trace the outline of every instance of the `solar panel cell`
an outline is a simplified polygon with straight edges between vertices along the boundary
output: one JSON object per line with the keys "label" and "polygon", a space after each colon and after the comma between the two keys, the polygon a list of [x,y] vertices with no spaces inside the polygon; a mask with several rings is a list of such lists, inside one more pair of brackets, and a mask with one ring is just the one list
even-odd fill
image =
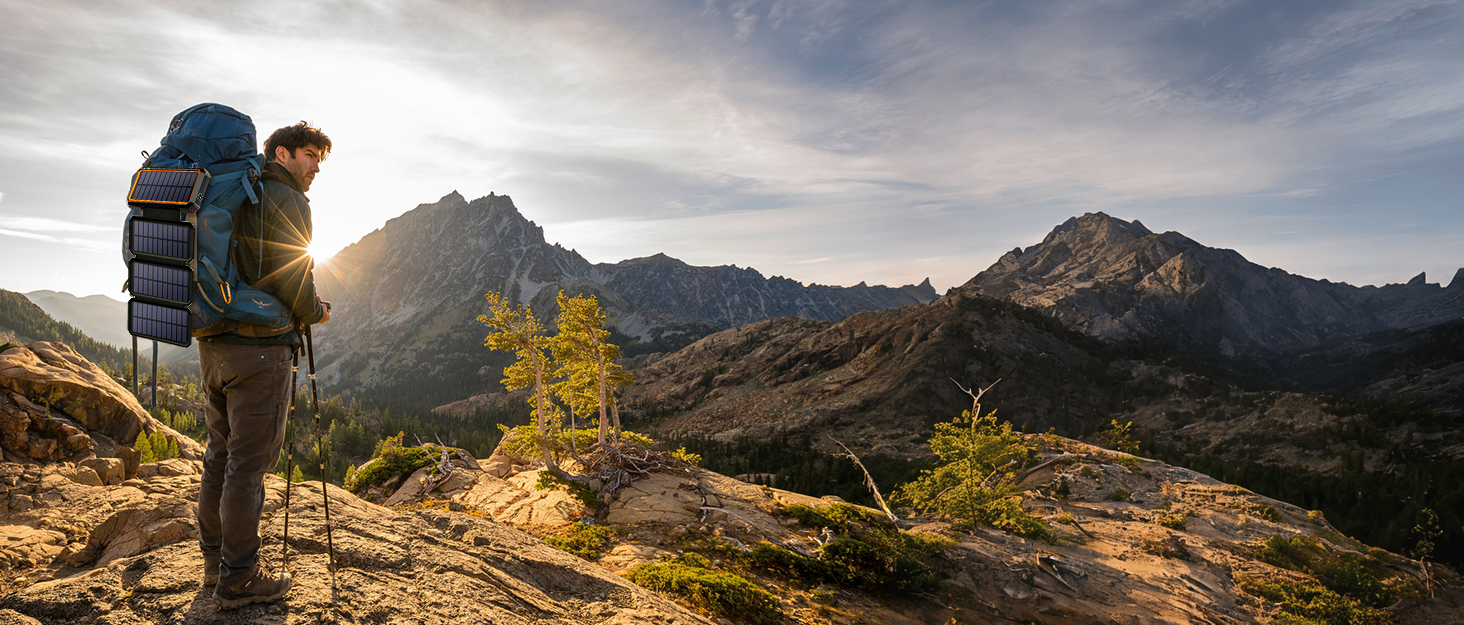
{"label": "solar panel cell", "polygon": [[161,341],[186,347],[192,343],[189,328],[188,311],[184,308],[176,308],[152,304],[134,299],[129,302],[129,332],[137,337]]}
{"label": "solar panel cell", "polygon": [[186,262],[191,259],[193,232],[192,226],[186,223],[173,223],[157,222],[134,218],[131,222],[131,249],[134,253],[176,260]]}
{"label": "solar panel cell", "polygon": [[189,287],[192,280],[192,272],[184,268],[153,264],[134,260],[130,266],[131,271],[129,283],[131,291],[134,295],[166,300],[170,303],[186,306],[190,301]]}
{"label": "solar panel cell", "polygon": [[201,170],[161,170],[141,169],[135,176],[133,185],[128,197],[129,204],[151,208],[197,209],[192,203],[207,184],[207,173]]}

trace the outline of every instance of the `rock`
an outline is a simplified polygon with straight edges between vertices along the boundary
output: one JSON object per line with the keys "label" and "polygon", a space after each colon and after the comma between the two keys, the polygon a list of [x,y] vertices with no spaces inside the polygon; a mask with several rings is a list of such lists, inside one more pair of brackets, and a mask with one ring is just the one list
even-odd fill
{"label": "rock", "polygon": [[542,529],[563,527],[586,516],[589,512],[582,503],[562,488],[539,490],[535,489],[541,469],[518,473],[505,480],[482,472],[471,488],[455,496],[455,500],[483,512],[496,520],[524,528]]}
{"label": "rock", "polygon": [[92,469],[103,483],[109,485],[118,485],[126,478],[126,469],[125,462],[118,458],[90,458],[77,463],[81,466]]}
{"label": "rock", "polygon": [[33,498],[26,494],[20,493],[10,494],[9,500],[11,510],[18,512],[24,512],[32,509],[34,505]]}
{"label": "rock", "polygon": [[195,500],[167,495],[147,498],[114,513],[95,528],[87,538],[86,547],[67,560],[73,566],[84,566],[92,563],[101,566],[118,559],[132,556],[157,547],[197,537],[195,522],[197,506]]}
{"label": "rock", "polygon": [[6,569],[33,568],[40,565],[49,564],[54,557],[61,552],[66,544],[66,535],[60,532],[23,526],[8,525],[0,527],[0,568]]}
{"label": "rock", "polygon": [[512,460],[506,456],[495,454],[486,461],[483,468],[484,472],[495,477],[502,478],[506,477],[512,470],[513,466]]}
{"label": "rock", "polygon": [[[186,476],[156,476],[139,480],[152,494],[141,498],[129,487],[113,487],[121,506],[93,528],[85,546],[39,576],[23,578],[0,571],[8,583],[0,607],[0,625],[34,619],[48,623],[97,622],[135,624],[168,621],[196,623],[291,623],[342,622],[627,624],[710,625],[709,621],[596,565],[560,551],[516,529],[469,513],[426,510],[403,514],[367,503],[337,487],[311,482],[295,484],[290,519],[290,572],[296,581],[285,602],[244,607],[233,613],[219,613],[208,600],[209,588],[200,586],[202,559],[192,529],[196,485]],[[26,546],[9,550],[40,568],[69,549],[62,532],[0,526],[1,531],[25,538],[11,542]],[[284,480],[268,475],[262,529],[265,557],[278,558],[283,529]],[[329,496],[338,585],[333,593],[327,563],[322,497]],[[80,508],[95,502],[72,502],[49,513],[59,516],[84,516]]]}
{"label": "rock", "polygon": [[609,507],[606,517],[607,523],[623,525],[651,522],[672,525],[695,523],[700,516],[701,497],[698,493],[681,489],[684,478],[662,473],[653,473],[649,477],[637,481],[620,491],[619,496]]}
{"label": "rock", "polygon": [[123,474],[123,480],[130,480],[137,476],[140,466],[141,454],[131,447],[125,446],[118,446],[115,452],[116,457],[122,461],[124,465]]}
{"label": "rock", "polygon": [[[33,424],[60,437],[62,443],[57,446],[70,452],[89,450],[91,443],[78,437],[84,430],[98,432],[115,441],[132,442],[140,432],[161,430],[179,441],[180,456],[191,459],[201,459],[202,446],[154,420],[126,389],[64,343],[42,341],[0,352],[0,387],[22,398],[14,404],[29,413]],[[38,459],[52,457],[56,449],[45,449],[51,445],[28,440],[25,447],[27,456]],[[48,423],[44,413],[38,415],[33,411],[44,406],[57,411],[76,421],[80,428],[63,423]],[[3,431],[17,418],[12,414],[0,419],[0,442],[4,441]],[[0,407],[0,412],[15,412]],[[20,443],[12,437],[11,443]]]}
{"label": "rock", "polygon": [[174,458],[140,465],[138,475],[142,477],[197,475],[201,474],[201,467],[195,462],[180,458]]}
{"label": "rock", "polygon": [[616,546],[608,553],[601,557],[599,562],[614,571],[622,571],[632,568],[638,564],[658,561],[664,555],[674,555],[665,550],[645,545],[622,544]]}
{"label": "rock", "polygon": [[67,467],[63,469],[58,469],[58,473],[78,484],[97,487],[103,486],[104,482],[96,471],[87,466],[79,465],[74,467]]}
{"label": "rock", "polygon": [[0,609],[0,625],[42,625],[39,621],[9,609]]}

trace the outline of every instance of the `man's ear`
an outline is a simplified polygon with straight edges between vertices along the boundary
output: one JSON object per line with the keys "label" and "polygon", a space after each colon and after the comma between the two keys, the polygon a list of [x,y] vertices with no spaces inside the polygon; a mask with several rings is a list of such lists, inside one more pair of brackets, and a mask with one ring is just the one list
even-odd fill
{"label": "man's ear", "polygon": [[293,157],[290,149],[282,145],[280,145],[275,147],[274,156],[274,160],[277,162],[283,162]]}

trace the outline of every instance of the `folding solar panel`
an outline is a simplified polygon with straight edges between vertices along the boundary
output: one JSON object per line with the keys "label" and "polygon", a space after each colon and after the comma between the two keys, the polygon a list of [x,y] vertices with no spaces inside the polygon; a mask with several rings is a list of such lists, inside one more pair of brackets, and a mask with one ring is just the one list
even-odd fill
{"label": "folding solar panel", "polygon": [[130,249],[134,254],[154,260],[167,260],[186,263],[193,258],[193,226],[185,222],[174,223],[154,221],[134,218],[130,222]]}
{"label": "folding solar panel", "polygon": [[193,274],[189,269],[180,267],[161,265],[135,260],[129,264],[129,283],[131,292],[135,296],[158,300],[162,303],[186,307],[190,301],[189,289]]}
{"label": "folding solar panel", "polygon": [[193,211],[198,210],[204,192],[207,188],[210,176],[206,171],[199,169],[182,170],[170,169],[144,169],[139,170],[134,176],[133,183],[128,195],[128,204],[140,208],[168,208]]}
{"label": "folding solar panel", "polygon": [[132,298],[129,302],[128,319],[130,333],[135,336],[187,347],[191,344],[191,336],[189,328],[189,314],[186,308],[177,308],[153,304]]}

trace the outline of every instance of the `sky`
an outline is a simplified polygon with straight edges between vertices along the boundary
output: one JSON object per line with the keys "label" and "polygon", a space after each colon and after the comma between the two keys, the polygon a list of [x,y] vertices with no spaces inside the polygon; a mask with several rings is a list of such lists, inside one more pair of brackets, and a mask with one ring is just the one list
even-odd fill
{"label": "sky", "polygon": [[697,265],[735,265],[817,284],[914,284],[928,277],[939,291],[962,284],[1012,248],[1032,246],[1066,218],[1096,210],[1237,252],[1262,265],[1358,285],[1404,282],[1421,272],[1446,286],[1464,260],[1464,1],[1109,0],[932,2],[889,0],[642,2],[406,2],[374,0],[188,2],[0,0],[0,288],[124,296],[120,236],[128,180],[177,112],[199,102],[223,102],[252,116],[262,139],[273,129],[304,119],[329,134],[335,146],[310,191],[318,253],[326,257],[408,210],[458,190],[468,198],[505,194],[554,241],[598,263],[663,253]]}

